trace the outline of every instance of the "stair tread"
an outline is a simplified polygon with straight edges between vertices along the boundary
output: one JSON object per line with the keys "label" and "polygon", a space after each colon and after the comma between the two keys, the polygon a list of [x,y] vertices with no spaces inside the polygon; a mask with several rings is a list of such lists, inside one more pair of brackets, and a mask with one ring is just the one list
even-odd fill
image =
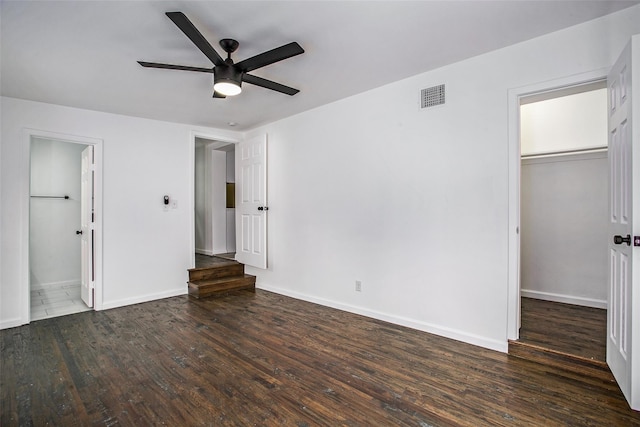
{"label": "stair tread", "polygon": [[588,358],[581,356],[568,353],[548,348],[537,344],[525,343],[523,342],[510,340],[509,344],[513,346],[519,346],[530,349],[541,354],[547,354],[556,356],[564,358],[568,360],[572,360],[578,363],[586,364],[591,365],[597,367],[601,367],[608,368],[607,362],[597,360],[592,358]]}
{"label": "stair tread", "polygon": [[244,265],[234,260],[227,260],[223,261],[217,262],[214,264],[202,267],[196,267],[188,269],[189,272],[194,271],[199,271],[219,268],[224,267],[239,265]]}
{"label": "stair tread", "polygon": [[189,281],[189,284],[192,284],[196,286],[200,286],[213,285],[228,282],[239,281],[243,281],[249,279],[254,279],[255,281],[256,276],[251,275],[247,274],[242,274],[244,275],[240,275],[225,277],[215,278],[192,280]]}

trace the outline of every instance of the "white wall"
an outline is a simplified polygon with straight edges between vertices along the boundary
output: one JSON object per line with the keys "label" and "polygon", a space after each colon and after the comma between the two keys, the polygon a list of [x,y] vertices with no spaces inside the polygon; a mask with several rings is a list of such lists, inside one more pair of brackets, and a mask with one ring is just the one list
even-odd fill
{"label": "white wall", "polygon": [[520,110],[521,118],[521,154],[526,155],[597,148],[607,146],[607,89],[600,89],[523,105]]}
{"label": "white wall", "polygon": [[226,183],[235,183],[235,144],[225,147],[225,149],[229,148],[226,152]]}
{"label": "white wall", "polygon": [[[31,165],[30,232],[30,285],[40,285],[80,283],[80,238],[75,231],[80,229],[80,197],[81,154],[86,145],[76,144],[37,138],[33,138],[31,145]],[[54,199],[33,197],[34,196],[56,196],[60,197],[69,195],[69,199],[58,198]]]}
{"label": "white wall", "polygon": [[[238,134],[226,131],[96,112],[2,97],[1,102],[2,115],[1,156],[2,209],[1,213],[2,255],[0,270],[0,328],[11,327],[28,321],[21,312],[24,305],[24,254],[27,248],[27,236],[22,234],[29,214],[21,209],[22,197],[28,197],[28,157],[24,158],[25,130],[30,129],[101,139],[103,143],[103,292],[96,297],[99,308],[103,309],[186,293],[187,270],[191,265],[193,246],[193,163],[194,149],[192,132],[235,140]],[[165,193],[177,201],[177,208],[164,211],[162,201]]]}
{"label": "white wall", "polygon": [[[511,89],[610,67],[632,34],[640,32],[640,6],[620,13],[438,69],[261,127],[248,134],[268,132],[269,268],[265,271],[247,267],[249,273],[258,275],[259,287],[422,329],[502,351],[507,350],[508,262],[508,94]],[[421,111],[418,106],[421,89],[446,83],[447,105]],[[362,280],[362,292],[354,292],[354,281]]]}
{"label": "white wall", "polygon": [[211,185],[211,198],[210,202],[211,206],[212,242],[212,246],[213,254],[221,254],[227,252],[227,221],[226,198],[226,177],[227,173],[226,160],[226,152],[217,150],[212,150],[208,153],[211,157],[211,167],[209,171],[209,178]]}
{"label": "white wall", "polygon": [[195,180],[194,184],[195,192],[194,208],[195,222],[195,249],[197,253],[212,255],[210,222],[208,218],[210,215],[208,186],[206,184],[206,174],[208,169],[207,164],[205,144],[201,144],[196,141],[195,150]]}
{"label": "white wall", "polygon": [[533,159],[523,159],[521,173],[521,290],[523,296],[601,308],[606,308],[607,299],[608,195],[608,161],[606,152]]}
{"label": "white wall", "polygon": [[[236,252],[236,234],[235,230],[236,226],[235,212],[235,208],[226,208],[227,220],[227,239],[226,246],[227,252],[232,253]],[[226,181],[228,183],[235,183],[235,145],[233,145],[231,149],[226,153],[226,168],[227,172]]]}

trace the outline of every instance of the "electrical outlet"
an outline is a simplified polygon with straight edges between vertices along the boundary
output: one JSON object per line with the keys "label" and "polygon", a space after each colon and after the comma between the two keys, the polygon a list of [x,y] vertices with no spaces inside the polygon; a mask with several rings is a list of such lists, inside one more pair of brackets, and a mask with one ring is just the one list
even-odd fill
{"label": "electrical outlet", "polygon": [[362,291],[362,285],[361,281],[357,280],[356,279],[355,286],[355,291],[360,292]]}

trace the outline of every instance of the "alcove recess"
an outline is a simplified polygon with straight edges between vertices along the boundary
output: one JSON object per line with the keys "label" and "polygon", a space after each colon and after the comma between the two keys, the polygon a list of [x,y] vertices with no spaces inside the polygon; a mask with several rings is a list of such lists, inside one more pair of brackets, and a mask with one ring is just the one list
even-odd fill
{"label": "alcove recess", "polygon": [[235,208],[235,183],[231,183],[227,182],[226,185],[226,208]]}

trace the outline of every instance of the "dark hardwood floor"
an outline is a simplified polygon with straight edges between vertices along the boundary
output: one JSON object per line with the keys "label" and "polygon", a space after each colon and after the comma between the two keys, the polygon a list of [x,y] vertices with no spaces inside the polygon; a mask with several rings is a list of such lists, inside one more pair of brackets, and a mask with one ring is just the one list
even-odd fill
{"label": "dark hardwood floor", "polygon": [[632,412],[614,383],[576,374],[463,343],[263,291],[234,293],[220,298],[196,300],[183,296],[99,312],[90,312],[34,322],[26,326],[0,331],[1,359],[1,425],[108,425],[235,426],[239,425],[462,426],[640,426],[640,413]]}
{"label": "dark hardwood floor", "polygon": [[606,362],[606,310],[528,298],[521,298],[521,325],[519,341],[588,359],[602,362]]}
{"label": "dark hardwood floor", "polygon": [[233,260],[232,254],[226,254],[211,256],[200,254],[195,254],[195,268],[204,268],[217,266],[222,264],[226,264]]}

